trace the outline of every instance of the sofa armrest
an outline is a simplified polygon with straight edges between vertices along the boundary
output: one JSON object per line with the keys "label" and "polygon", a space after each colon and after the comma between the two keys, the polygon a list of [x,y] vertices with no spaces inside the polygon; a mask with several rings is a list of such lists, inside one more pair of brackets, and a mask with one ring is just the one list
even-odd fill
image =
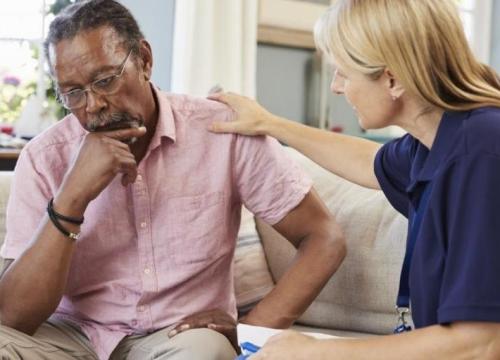
{"label": "sofa armrest", "polygon": [[[0,248],[3,244],[6,232],[5,220],[6,216],[6,209],[12,181],[14,172],[10,171],[0,171]],[[0,270],[3,266],[3,259],[0,258]]]}

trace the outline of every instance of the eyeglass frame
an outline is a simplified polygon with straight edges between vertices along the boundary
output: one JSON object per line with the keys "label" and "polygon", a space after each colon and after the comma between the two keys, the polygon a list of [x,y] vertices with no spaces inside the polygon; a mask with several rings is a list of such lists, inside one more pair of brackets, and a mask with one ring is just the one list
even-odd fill
{"label": "eyeglass frame", "polygon": [[87,103],[82,101],[81,105],[74,107],[70,107],[64,99],[64,97],[72,94],[79,93],[83,96],[85,93],[85,101],[87,97],[86,93],[92,91],[94,94],[102,96],[112,95],[118,91],[119,87],[114,91],[104,93],[95,90],[94,85],[106,81],[110,80],[113,82],[119,80],[124,73],[125,67],[129,58],[132,53],[133,49],[131,49],[124,60],[119,66],[120,68],[115,74],[104,77],[93,81],[82,88],[70,90],[70,91],[62,93],[58,92],[57,98],[60,103],[68,110],[73,110],[81,108]]}

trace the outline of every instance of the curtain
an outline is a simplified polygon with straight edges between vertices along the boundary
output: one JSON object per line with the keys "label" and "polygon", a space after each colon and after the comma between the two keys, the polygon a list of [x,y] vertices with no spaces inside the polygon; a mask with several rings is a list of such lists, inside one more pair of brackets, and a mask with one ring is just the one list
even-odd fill
{"label": "curtain", "polygon": [[178,93],[184,93],[197,96],[205,96],[211,88],[217,85],[228,91],[233,91],[255,98],[256,68],[257,27],[257,0],[177,0],[176,4],[172,72],[172,91]]}

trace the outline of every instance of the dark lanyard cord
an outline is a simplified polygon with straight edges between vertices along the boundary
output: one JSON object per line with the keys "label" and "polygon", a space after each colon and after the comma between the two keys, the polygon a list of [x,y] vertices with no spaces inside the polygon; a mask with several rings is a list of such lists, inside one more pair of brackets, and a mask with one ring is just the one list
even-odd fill
{"label": "dark lanyard cord", "polygon": [[409,277],[411,261],[417,238],[421,226],[423,215],[427,207],[432,187],[430,183],[427,183],[421,196],[410,225],[410,231],[408,237],[405,256],[404,259],[400,279],[399,290],[396,303],[400,318],[400,325],[396,328],[394,332],[397,333],[411,330],[411,327],[407,325],[404,316],[409,311],[410,303],[410,294]]}

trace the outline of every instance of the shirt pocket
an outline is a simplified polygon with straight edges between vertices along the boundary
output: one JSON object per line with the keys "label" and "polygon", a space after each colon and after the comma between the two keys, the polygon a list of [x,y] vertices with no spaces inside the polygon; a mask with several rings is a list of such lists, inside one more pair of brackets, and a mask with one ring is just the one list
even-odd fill
{"label": "shirt pocket", "polygon": [[193,196],[187,196],[172,198],[168,200],[167,209],[168,224],[167,237],[167,245],[169,256],[175,264],[203,263],[212,260],[218,252],[223,241],[225,222],[225,199],[223,191]]}

